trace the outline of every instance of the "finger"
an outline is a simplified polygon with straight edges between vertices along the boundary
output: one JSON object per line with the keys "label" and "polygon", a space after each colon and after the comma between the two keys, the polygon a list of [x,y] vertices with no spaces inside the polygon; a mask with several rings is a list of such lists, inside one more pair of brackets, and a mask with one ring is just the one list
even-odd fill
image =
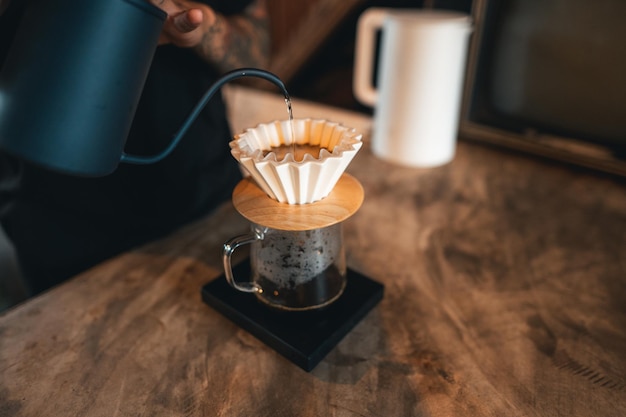
{"label": "finger", "polygon": [[159,8],[165,12],[171,17],[183,12],[185,9],[178,4],[178,2],[170,0],[149,0],[150,3]]}
{"label": "finger", "polygon": [[172,22],[177,30],[183,33],[191,32],[201,25],[203,19],[203,15],[201,10],[197,9],[190,9],[190,10],[181,12],[172,17]]}

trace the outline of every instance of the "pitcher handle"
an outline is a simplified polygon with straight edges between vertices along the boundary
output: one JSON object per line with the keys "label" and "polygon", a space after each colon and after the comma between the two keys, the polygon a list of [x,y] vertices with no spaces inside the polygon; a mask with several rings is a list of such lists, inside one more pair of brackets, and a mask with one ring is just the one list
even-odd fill
{"label": "pitcher handle", "polygon": [[358,21],[355,51],[355,61],[353,79],[353,91],[356,98],[364,104],[374,107],[378,97],[378,92],[372,83],[373,72],[375,64],[374,59],[376,32],[382,28],[385,19],[389,14],[389,8],[369,8],[362,13]]}
{"label": "pitcher handle", "polygon": [[246,282],[238,283],[235,279],[232,268],[232,260],[231,262],[232,255],[237,248],[244,245],[253,243],[255,241],[263,238],[263,235],[258,233],[240,235],[231,239],[224,243],[222,257],[226,280],[230,286],[239,291],[249,293],[262,293],[263,291],[259,285],[253,282]]}

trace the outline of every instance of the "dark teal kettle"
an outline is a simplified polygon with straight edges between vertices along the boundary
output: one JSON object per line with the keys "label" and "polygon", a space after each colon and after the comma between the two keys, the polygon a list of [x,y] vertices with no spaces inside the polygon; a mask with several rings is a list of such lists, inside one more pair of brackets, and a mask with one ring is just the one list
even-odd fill
{"label": "dark teal kettle", "polygon": [[158,41],[166,13],[143,0],[31,0],[27,6],[6,60],[0,73],[0,147],[10,153],[65,172],[94,176],[109,174],[117,167]]}
{"label": "dark teal kettle", "polygon": [[253,75],[268,79],[278,85],[287,94],[283,84],[277,77],[263,70],[243,69],[226,74],[211,87],[178,132],[173,137],[171,145],[160,154],[148,157],[128,155],[123,150],[167,13],[144,0],[30,0],[6,60],[0,72],[0,148],[13,155],[61,172],[84,176],[102,176],[113,172],[120,162],[144,164],[158,161],[170,153],[211,97],[225,82],[240,76]]}

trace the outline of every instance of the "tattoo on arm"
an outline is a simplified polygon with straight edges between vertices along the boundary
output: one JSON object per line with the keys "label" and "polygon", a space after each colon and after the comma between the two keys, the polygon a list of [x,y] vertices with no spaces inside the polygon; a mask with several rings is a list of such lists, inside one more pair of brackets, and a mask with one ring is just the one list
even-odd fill
{"label": "tattoo on arm", "polygon": [[267,65],[270,51],[269,38],[268,18],[264,0],[257,0],[248,7],[242,14],[228,17],[216,15],[216,21],[205,34],[200,44],[196,49],[197,53],[218,70],[223,72],[242,67],[263,67]]}

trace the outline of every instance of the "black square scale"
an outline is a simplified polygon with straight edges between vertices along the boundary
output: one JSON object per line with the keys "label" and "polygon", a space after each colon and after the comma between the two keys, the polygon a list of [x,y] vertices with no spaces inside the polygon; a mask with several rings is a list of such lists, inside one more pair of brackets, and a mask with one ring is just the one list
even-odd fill
{"label": "black square scale", "polygon": [[[346,289],[339,299],[321,311],[307,312],[285,312],[273,311],[258,300],[254,294],[237,291],[228,284],[224,274],[203,286],[202,291],[203,301],[291,361],[306,371],[311,371],[368,312],[382,299],[384,290],[383,285],[355,271],[348,269]],[[233,271],[235,276],[250,276],[250,266],[247,259],[234,267]]]}

